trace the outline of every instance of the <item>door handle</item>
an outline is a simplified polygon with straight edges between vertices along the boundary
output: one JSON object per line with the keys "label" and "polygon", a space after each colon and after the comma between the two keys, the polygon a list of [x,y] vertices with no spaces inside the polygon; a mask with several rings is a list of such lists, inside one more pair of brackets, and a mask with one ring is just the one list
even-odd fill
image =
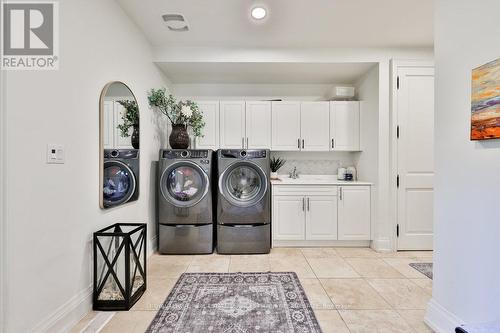
{"label": "door handle", "polygon": [[246,141],[246,149],[250,148],[249,147],[249,143],[248,145],[249,141],[249,139],[247,136]]}
{"label": "door handle", "polygon": [[332,137],[331,142],[332,147],[331,145],[332,149],[333,149],[335,145],[334,144],[334,140]]}
{"label": "door handle", "polygon": [[298,149],[300,149],[300,138],[298,138]]}
{"label": "door handle", "polygon": [[340,187],[340,200],[343,200],[343,189],[344,188]]}
{"label": "door handle", "polygon": [[305,211],[305,198],[303,198],[302,203],[302,210]]}
{"label": "door handle", "polygon": [[310,199],[308,196],[307,201],[307,211],[310,211]]}
{"label": "door handle", "polygon": [[304,144],[305,140],[303,138],[302,140],[302,149],[304,149]]}

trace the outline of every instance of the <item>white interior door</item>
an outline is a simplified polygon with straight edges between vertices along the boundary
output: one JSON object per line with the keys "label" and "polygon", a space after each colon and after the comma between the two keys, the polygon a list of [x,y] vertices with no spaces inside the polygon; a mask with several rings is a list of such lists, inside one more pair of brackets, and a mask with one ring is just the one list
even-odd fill
{"label": "white interior door", "polygon": [[311,196],[306,198],[306,240],[337,240],[337,196]]}
{"label": "white interior door", "polygon": [[227,149],[237,149],[244,148],[245,132],[245,101],[220,101],[220,147]]}
{"label": "white interior door", "polygon": [[329,151],[329,102],[301,102],[301,149],[305,151]]}
{"label": "white interior door", "polygon": [[273,196],[273,218],[272,222],[273,228],[273,240],[305,240],[305,198],[302,196]]}
{"label": "white interior door", "polygon": [[300,129],[301,125],[300,112],[300,102],[272,102],[272,149],[278,151],[296,151],[300,150]]}
{"label": "white interior door", "polygon": [[434,69],[430,67],[400,67],[397,72],[399,79],[399,88],[397,92],[396,113],[399,130],[399,137],[397,141],[397,164],[399,183],[397,199],[398,239],[398,250],[431,250],[433,243],[433,203],[434,155]]}
{"label": "white interior door", "polygon": [[330,149],[336,151],[360,151],[360,107],[358,101],[332,101],[330,105],[330,131],[331,139],[329,143],[330,145]]}
{"label": "white interior door", "polygon": [[196,149],[208,149],[217,150],[219,147],[219,101],[198,101],[197,103],[201,112],[202,112],[205,125],[202,132],[203,136],[196,138]]}
{"label": "white interior door", "polygon": [[338,215],[338,240],[371,240],[371,191],[370,186],[343,186],[339,188]]}
{"label": "white interior door", "polygon": [[271,102],[263,101],[246,101],[246,148],[249,149],[264,149],[262,148],[271,149],[271,125],[272,121],[271,110]]}

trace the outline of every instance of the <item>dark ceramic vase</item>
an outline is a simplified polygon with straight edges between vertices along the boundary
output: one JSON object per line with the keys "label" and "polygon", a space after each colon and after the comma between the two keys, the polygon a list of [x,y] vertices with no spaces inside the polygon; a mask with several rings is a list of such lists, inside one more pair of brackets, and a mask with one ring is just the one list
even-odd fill
{"label": "dark ceramic vase", "polygon": [[139,136],[139,127],[138,123],[136,126],[134,123],[133,127],[133,131],[131,135],[131,143],[134,149],[139,149],[139,141],[140,143]]}
{"label": "dark ceramic vase", "polygon": [[189,146],[189,136],[188,134],[186,125],[178,124],[172,124],[172,131],[169,137],[169,142],[172,149],[187,149]]}

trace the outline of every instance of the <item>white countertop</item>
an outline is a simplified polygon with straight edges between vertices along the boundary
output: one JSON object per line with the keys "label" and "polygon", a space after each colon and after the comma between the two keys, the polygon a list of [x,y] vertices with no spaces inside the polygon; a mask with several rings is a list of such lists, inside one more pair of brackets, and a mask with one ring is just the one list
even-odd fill
{"label": "white countertop", "polygon": [[271,184],[274,185],[372,185],[372,182],[356,181],[346,181],[338,180],[336,175],[299,175],[299,178],[295,179],[289,178],[289,175],[279,175],[279,180],[271,179]]}

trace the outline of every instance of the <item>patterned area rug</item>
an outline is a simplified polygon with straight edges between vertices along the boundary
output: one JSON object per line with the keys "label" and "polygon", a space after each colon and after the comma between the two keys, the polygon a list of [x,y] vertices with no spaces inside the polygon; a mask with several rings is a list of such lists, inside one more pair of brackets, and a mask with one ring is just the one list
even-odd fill
{"label": "patterned area rug", "polygon": [[237,333],[265,332],[270,333],[321,333],[320,327],[296,274],[291,271],[281,273],[184,273],[179,279],[146,332],[173,332],[208,333],[212,332]]}
{"label": "patterned area rug", "polygon": [[409,265],[413,268],[415,269],[426,276],[431,279],[433,279],[433,263],[410,263]]}

